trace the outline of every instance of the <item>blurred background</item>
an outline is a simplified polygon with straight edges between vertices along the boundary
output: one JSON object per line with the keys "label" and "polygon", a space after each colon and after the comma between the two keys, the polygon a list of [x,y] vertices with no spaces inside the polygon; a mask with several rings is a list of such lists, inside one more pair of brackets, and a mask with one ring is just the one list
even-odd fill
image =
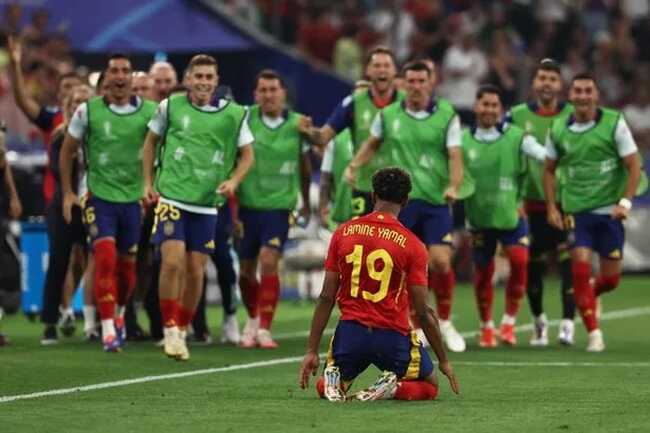
{"label": "blurred background", "polygon": [[[391,46],[400,64],[412,58],[430,57],[437,63],[440,81],[436,94],[447,98],[460,110],[471,108],[477,85],[490,81],[503,89],[507,106],[527,99],[533,66],[546,56],[560,61],[565,80],[583,70],[592,70],[601,85],[602,104],[622,109],[647,162],[650,150],[650,0],[519,0],[497,1],[447,0],[126,0],[97,1],[77,0],[0,1],[2,16],[0,27],[0,117],[7,125],[8,158],[13,167],[24,210],[22,219],[36,222],[45,210],[42,194],[43,168],[47,162],[43,135],[16,106],[7,72],[6,35],[21,35],[24,46],[22,64],[30,94],[43,106],[55,105],[57,76],[73,70],[86,76],[104,66],[107,53],[122,52],[132,56],[134,69],[147,71],[154,60],[169,60],[181,75],[190,56],[203,51],[218,57],[221,83],[230,86],[237,102],[252,103],[253,76],[267,66],[277,70],[287,79],[292,107],[313,117],[320,126],[338,102],[350,91],[352,82],[362,77],[365,52],[379,44]],[[638,198],[632,218],[628,223],[627,270],[650,270],[650,232],[643,226],[650,214],[650,199]],[[6,207],[6,194],[2,194],[2,213]]]}

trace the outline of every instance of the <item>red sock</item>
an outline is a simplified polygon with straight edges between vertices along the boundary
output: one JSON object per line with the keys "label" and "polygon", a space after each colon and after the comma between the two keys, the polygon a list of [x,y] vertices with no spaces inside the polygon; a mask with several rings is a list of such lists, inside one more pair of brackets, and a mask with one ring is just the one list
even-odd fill
{"label": "red sock", "polygon": [[435,385],[425,381],[401,381],[395,393],[394,400],[401,400],[412,401],[421,400],[433,400],[437,397],[438,389]]}
{"label": "red sock", "polygon": [[263,275],[261,279],[260,290],[259,308],[260,318],[260,328],[269,330],[270,328],[279,298],[280,294],[280,281],[278,275],[274,274],[275,275]]}
{"label": "red sock", "polygon": [[196,309],[188,309],[180,305],[178,312],[178,319],[177,323],[180,328],[186,328],[192,321],[194,317]]}
{"label": "red sock", "polygon": [[177,326],[178,322],[178,317],[179,307],[178,303],[176,299],[160,299],[160,308],[162,317],[163,325],[166,327],[170,327]]}
{"label": "red sock", "polygon": [[494,293],[492,282],[495,267],[493,259],[485,266],[476,265],[474,277],[474,283],[475,295],[481,321],[486,322],[492,320],[492,308]]}
{"label": "red sock", "polygon": [[135,290],[136,280],[136,263],[135,261],[122,258],[118,258],[117,265],[117,271],[118,305],[126,305]]}
{"label": "red sock", "polygon": [[117,298],[116,275],[117,252],[114,240],[103,239],[98,241],[94,245],[95,265],[94,286],[98,309],[101,320],[113,319],[115,314],[115,307]]}
{"label": "red sock", "polygon": [[597,297],[604,293],[615,290],[618,286],[620,281],[620,274],[611,275],[607,276],[600,275],[597,279],[595,283],[594,290],[595,288],[595,294]]}
{"label": "red sock", "polygon": [[429,275],[429,288],[433,290],[436,296],[437,314],[441,320],[450,320],[450,315],[452,303],[453,291],[455,284],[455,274],[453,270],[449,270],[447,273],[441,273],[431,272]]}
{"label": "red sock", "polygon": [[514,246],[507,249],[508,253],[510,265],[510,274],[506,289],[506,301],[505,312],[510,316],[515,317],[518,312],[521,300],[526,293],[527,279],[527,272],[529,257],[529,253],[527,247],[518,246]]}
{"label": "red sock", "polygon": [[594,290],[590,283],[591,273],[591,263],[587,262],[572,262],[573,285],[575,300],[583,321],[588,332],[590,332],[598,328],[598,323],[595,315],[596,305],[596,299]]}
{"label": "red sock", "polygon": [[249,279],[244,277],[240,277],[239,282],[242,300],[247,310],[249,317],[253,318],[258,316],[259,312],[258,307],[258,297],[260,289],[260,283],[255,279]]}

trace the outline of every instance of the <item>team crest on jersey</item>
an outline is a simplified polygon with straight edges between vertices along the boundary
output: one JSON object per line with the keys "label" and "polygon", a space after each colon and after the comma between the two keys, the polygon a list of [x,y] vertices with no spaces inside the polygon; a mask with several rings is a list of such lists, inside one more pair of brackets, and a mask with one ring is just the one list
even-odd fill
{"label": "team crest on jersey", "polygon": [[615,259],[620,259],[622,255],[620,250],[619,249],[615,249],[617,250],[612,251],[609,255],[610,258]]}
{"label": "team crest on jersey", "polygon": [[128,249],[128,253],[131,254],[136,254],[138,250],[138,244],[134,244]]}
{"label": "team crest on jersey", "polygon": [[184,156],[185,155],[185,151],[183,147],[180,147],[176,149],[173,156],[176,161],[180,161]]}
{"label": "team crest on jersey", "polygon": [[174,229],[174,224],[172,221],[168,221],[166,222],[165,222],[163,227],[164,233],[166,236],[170,236],[174,233],[175,227]]}
{"label": "team crest on jersey", "polygon": [[443,237],[442,241],[446,243],[451,243],[452,241],[452,235],[450,232]]}
{"label": "team crest on jersey", "polygon": [[270,240],[269,240],[268,244],[275,247],[280,247],[281,243],[279,237],[275,237]]}
{"label": "team crest on jersey", "polygon": [[205,244],[204,247],[211,250],[215,249],[215,244],[214,240],[211,240]]}

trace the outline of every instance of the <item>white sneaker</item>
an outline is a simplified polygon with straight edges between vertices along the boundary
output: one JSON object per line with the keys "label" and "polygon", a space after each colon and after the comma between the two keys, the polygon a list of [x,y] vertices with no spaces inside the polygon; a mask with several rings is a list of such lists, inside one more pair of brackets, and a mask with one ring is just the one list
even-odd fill
{"label": "white sneaker", "polygon": [[571,346],[574,344],[574,340],[575,326],[573,320],[567,319],[563,319],[560,321],[558,339],[561,344],[567,346]]}
{"label": "white sneaker", "polygon": [[425,348],[430,346],[430,345],[426,336],[421,328],[418,328],[414,330],[419,340],[423,346]]}
{"label": "white sneaker", "polygon": [[605,346],[602,333],[599,329],[591,331],[588,335],[588,339],[587,352],[601,352],[605,350]]}
{"label": "white sneaker", "polygon": [[324,371],[324,394],[326,399],[330,401],[337,402],[342,402],[346,400],[345,394],[343,392],[341,388],[340,373],[338,367],[332,366],[327,366]]}
{"label": "white sneaker", "polygon": [[441,334],[446,345],[450,351],[455,352],[464,352],[466,349],[466,343],[464,339],[458,332],[455,328],[450,320],[439,320]]}
{"label": "white sneaker", "polygon": [[228,343],[237,345],[240,340],[240,333],[239,329],[236,314],[225,316],[222,326],[221,333],[221,343]]}
{"label": "white sneaker", "polygon": [[360,401],[372,401],[389,399],[393,399],[398,386],[397,377],[395,373],[387,371],[384,371],[375,383],[366,389],[358,392],[353,395],[353,398]]}
{"label": "white sneaker", "polygon": [[190,354],[186,343],[187,331],[183,330],[179,330],[177,340],[176,359],[182,361],[188,361],[190,358]]}
{"label": "white sneaker", "polygon": [[239,342],[239,346],[243,348],[253,348],[257,346],[257,335],[259,328],[259,317],[254,318],[248,318],[246,323],[243,329],[241,337]]}
{"label": "white sneaker", "polygon": [[265,349],[274,349],[278,348],[278,344],[272,337],[271,331],[267,329],[259,328],[257,335],[257,342],[260,348]]}
{"label": "white sneaker", "polygon": [[178,327],[175,326],[171,327],[165,327],[163,331],[164,336],[163,343],[163,348],[164,352],[168,357],[172,358],[176,358],[178,355],[178,349],[179,331]]}
{"label": "white sneaker", "polygon": [[529,342],[531,346],[538,347],[544,347],[548,345],[548,322],[545,314],[543,313],[534,319],[533,326],[533,334]]}

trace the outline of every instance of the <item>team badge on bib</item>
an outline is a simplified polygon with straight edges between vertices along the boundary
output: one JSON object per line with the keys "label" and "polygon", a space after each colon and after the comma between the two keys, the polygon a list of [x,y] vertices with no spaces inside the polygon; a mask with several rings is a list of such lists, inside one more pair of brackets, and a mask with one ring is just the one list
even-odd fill
{"label": "team badge on bib", "polygon": [[163,229],[166,236],[171,236],[174,232],[174,224],[172,221],[168,221],[164,223],[164,225]]}

